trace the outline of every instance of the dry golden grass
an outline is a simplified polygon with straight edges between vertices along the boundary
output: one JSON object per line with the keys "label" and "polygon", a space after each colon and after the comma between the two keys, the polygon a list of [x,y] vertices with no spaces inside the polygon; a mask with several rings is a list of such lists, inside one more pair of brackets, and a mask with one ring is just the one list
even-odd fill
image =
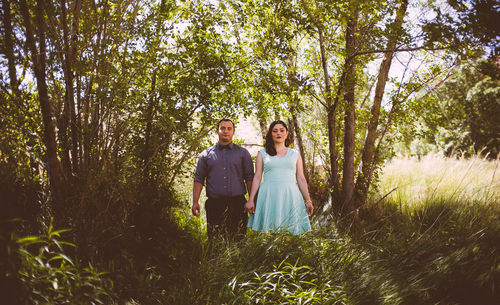
{"label": "dry golden grass", "polygon": [[397,158],[388,162],[383,170],[380,186],[380,194],[386,194],[392,192],[387,196],[397,202],[403,202],[407,204],[421,204],[439,198],[453,199],[465,202],[480,202],[492,204],[500,203],[500,183],[499,160],[490,161],[477,157],[468,159],[462,158],[447,158],[436,155],[423,156],[420,160],[412,158]]}

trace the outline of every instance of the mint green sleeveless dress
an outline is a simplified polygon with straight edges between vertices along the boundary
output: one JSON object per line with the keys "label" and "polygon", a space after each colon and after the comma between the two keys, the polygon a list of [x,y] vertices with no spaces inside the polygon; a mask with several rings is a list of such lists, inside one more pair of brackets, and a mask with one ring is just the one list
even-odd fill
{"label": "mint green sleeveless dress", "polygon": [[255,231],[273,232],[287,232],[296,235],[310,231],[311,227],[302,195],[298,187],[296,180],[296,167],[297,159],[299,154],[297,150],[288,148],[285,156],[281,157],[268,155],[264,149],[260,150],[263,161],[263,182],[260,186],[259,190],[254,214],[250,214],[247,227]]}

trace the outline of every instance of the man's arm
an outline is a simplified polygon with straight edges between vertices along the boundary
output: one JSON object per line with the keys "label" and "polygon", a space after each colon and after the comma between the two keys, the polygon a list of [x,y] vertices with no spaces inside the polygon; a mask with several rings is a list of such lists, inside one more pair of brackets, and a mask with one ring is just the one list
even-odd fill
{"label": "man's arm", "polygon": [[246,181],[246,185],[248,194],[250,195],[250,191],[251,193],[253,179],[251,180]]}
{"label": "man's arm", "polygon": [[200,214],[200,209],[199,200],[200,196],[203,186],[203,184],[199,182],[195,181],[193,185],[193,199],[192,212],[194,216],[199,216]]}
{"label": "man's arm", "polygon": [[259,152],[256,159],[256,168],[255,173],[253,178],[253,182],[251,182],[251,186],[249,195],[249,199],[245,205],[245,210],[252,214],[255,212],[255,197],[258,189],[259,189],[262,176],[263,164],[261,153]]}
{"label": "man's arm", "polygon": [[252,184],[254,176],[254,167],[252,159],[249,152],[245,149],[244,153],[243,168],[244,175],[243,176],[246,186],[249,197],[252,189]]}
{"label": "man's arm", "polygon": [[247,149],[242,148],[244,149],[243,158],[243,178],[245,181],[247,186],[247,190],[250,195],[251,187],[254,175],[254,165],[250,154]]}
{"label": "man's arm", "polygon": [[199,200],[202,189],[206,179],[207,173],[207,167],[204,156],[205,150],[199,157],[196,169],[194,178],[193,191],[193,200],[192,211],[193,215],[198,216],[200,215],[200,211]]}

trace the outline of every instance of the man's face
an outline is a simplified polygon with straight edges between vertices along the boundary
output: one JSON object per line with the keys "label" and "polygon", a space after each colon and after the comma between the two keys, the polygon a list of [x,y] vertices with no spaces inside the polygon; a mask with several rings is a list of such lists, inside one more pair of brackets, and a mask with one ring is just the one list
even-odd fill
{"label": "man's face", "polygon": [[220,143],[225,145],[231,143],[234,134],[234,130],[232,122],[228,121],[221,121],[219,125],[218,133],[219,137],[219,141]]}

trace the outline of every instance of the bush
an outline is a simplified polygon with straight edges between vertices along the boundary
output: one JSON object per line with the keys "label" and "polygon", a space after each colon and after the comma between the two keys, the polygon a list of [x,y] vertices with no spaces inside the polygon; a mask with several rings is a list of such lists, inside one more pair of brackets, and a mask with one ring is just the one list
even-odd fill
{"label": "bush", "polygon": [[18,249],[16,255],[20,256],[20,267],[18,271],[18,276],[27,293],[25,297],[28,304],[108,304],[113,298],[113,284],[104,273],[97,272],[93,266],[82,267],[65,253],[65,247],[75,247],[75,245],[61,240],[61,234],[67,230],[54,230],[52,224],[45,229],[44,235],[36,236],[30,236],[17,239]]}

